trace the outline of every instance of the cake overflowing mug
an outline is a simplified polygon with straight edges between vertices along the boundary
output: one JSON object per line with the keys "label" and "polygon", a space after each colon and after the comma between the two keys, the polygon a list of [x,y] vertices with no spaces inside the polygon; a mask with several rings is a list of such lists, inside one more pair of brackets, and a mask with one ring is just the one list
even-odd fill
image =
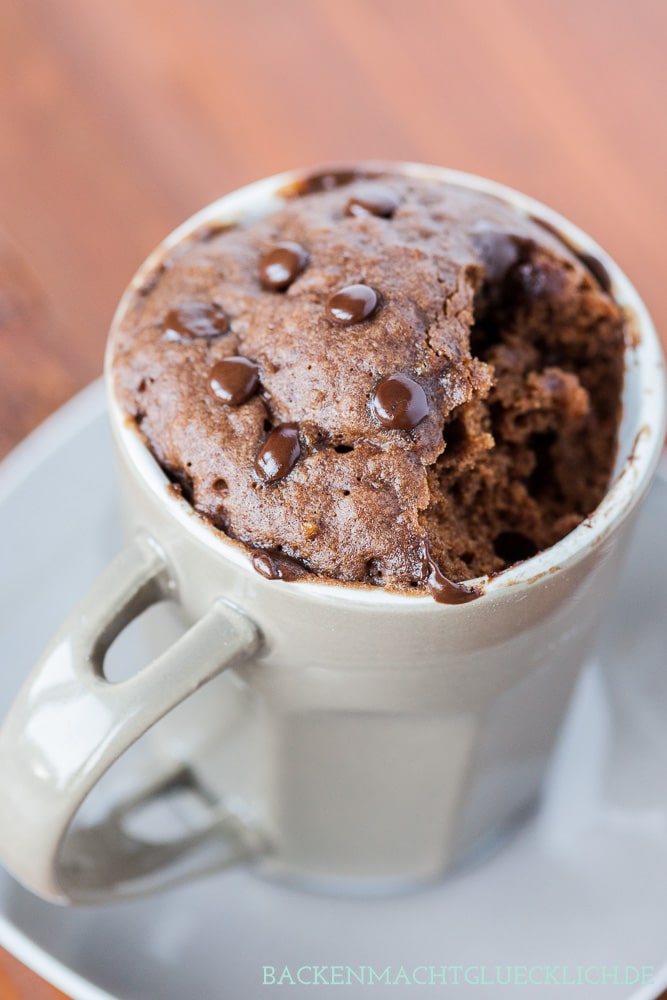
{"label": "cake overflowing mug", "polygon": [[[0,859],[22,884],[52,901],[80,903],[117,899],[249,860],[260,872],[321,888],[385,891],[435,878],[511,830],[536,800],[572,689],[616,582],[634,515],[655,471],[666,432],[663,358],[650,318],[629,280],[587,235],[540,203],[487,180],[433,166],[370,163],[351,168],[366,174],[384,170],[490,194],[558,232],[578,253],[602,261],[628,322],[618,459],[608,492],[594,512],[557,543],[500,573],[472,581],[481,596],[464,604],[441,604],[426,596],[314,579],[276,583],[255,572],[245,548],[220,534],[179,496],[114,397],[108,358],[107,385],[128,543],[65,623],[26,681],[0,728]],[[170,249],[204,225],[234,225],[276,209],[288,188],[312,177],[314,171],[298,171],[261,181],[218,200],[175,231],[141,267],[119,305],[112,329],[116,329],[134,296]],[[104,655],[116,636],[149,606],[166,600],[176,602],[188,628],[166,651],[123,681],[105,678]],[[154,762],[153,778],[134,794],[106,804],[106,813],[92,822],[77,818],[81,805],[112,764],[149,729]],[[138,834],[136,818],[148,807],[180,798],[197,799],[198,822],[187,820],[172,840]]]}

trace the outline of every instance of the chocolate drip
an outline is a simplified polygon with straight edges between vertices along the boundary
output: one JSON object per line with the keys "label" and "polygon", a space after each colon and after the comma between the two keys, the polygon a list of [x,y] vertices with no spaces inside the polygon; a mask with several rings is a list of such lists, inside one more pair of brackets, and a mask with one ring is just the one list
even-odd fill
{"label": "chocolate drip", "polygon": [[300,579],[308,575],[308,571],[304,565],[297,560],[278,551],[259,549],[252,553],[251,561],[254,569],[262,576],[269,580],[281,579],[288,582]]}
{"label": "chocolate drip", "polygon": [[432,596],[436,602],[446,604],[460,604],[467,603],[481,596],[482,592],[479,588],[469,587],[465,584],[452,581],[443,574],[431,555],[428,537],[423,537],[421,545],[421,554],[424,560],[424,575],[427,587]]}

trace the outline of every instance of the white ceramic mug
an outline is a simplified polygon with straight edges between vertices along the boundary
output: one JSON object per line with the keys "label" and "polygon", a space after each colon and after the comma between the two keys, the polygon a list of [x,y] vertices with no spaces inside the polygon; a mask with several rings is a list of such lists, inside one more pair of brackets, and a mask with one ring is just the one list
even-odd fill
{"label": "white ceramic mug", "polygon": [[[335,583],[268,581],[254,571],[244,548],[220,535],[169,489],[168,480],[119,409],[110,387],[109,401],[129,542],[63,627],[27,680],[0,729],[0,859],[25,886],[54,901],[85,902],[116,898],[252,856],[271,874],[346,887],[389,886],[434,878],[508,827],[534,802],[576,678],[616,580],[633,516],[656,468],[665,435],[664,370],[659,342],[644,306],[624,274],[588,236],[544,206],[492,182],[435,167],[391,163],[389,169],[489,192],[554,227],[576,248],[603,261],[634,335],[628,339],[619,456],[612,486],[595,513],[556,545],[495,577],[478,580],[483,596],[458,607],[436,604],[432,598]],[[166,597],[178,602],[190,629],[163,654],[128,680],[113,684],[104,677],[104,654],[116,635],[147,606]],[[113,804],[94,825],[73,822],[85,797],[126,749],[162,718],[155,732],[161,758],[172,761],[138,796]],[[203,224],[236,222],[276,207],[280,190],[311,174],[299,171],[265,180],[220,199],[180,227],[143,265],[122,300],[113,325],[118,323],[132,295],[170,247]],[[135,811],[181,790],[194,794],[205,808],[206,821],[195,830],[159,843],[142,840],[131,828]]]}

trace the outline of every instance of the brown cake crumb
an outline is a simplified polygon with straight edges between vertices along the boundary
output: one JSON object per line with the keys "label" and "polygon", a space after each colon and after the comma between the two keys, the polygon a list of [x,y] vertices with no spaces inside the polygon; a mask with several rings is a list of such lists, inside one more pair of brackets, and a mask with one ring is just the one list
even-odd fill
{"label": "brown cake crumb", "polygon": [[268,217],[190,239],[171,250],[149,284],[136,294],[112,341],[115,394],[164,469],[198,511],[229,536],[249,544],[264,576],[293,580],[302,572],[415,592],[439,575],[456,583],[499,570],[554,543],[594,510],[606,492],[615,458],[623,372],[624,322],[605,282],[553,232],[496,199],[463,188],[388,174],[368,180],[350,175],[340,187],[313,186]]}

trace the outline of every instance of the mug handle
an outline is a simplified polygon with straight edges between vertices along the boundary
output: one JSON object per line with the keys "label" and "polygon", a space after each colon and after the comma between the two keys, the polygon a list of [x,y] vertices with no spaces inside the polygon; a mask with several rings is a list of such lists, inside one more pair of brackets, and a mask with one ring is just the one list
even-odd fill
{"label": "mug handle", "polygon": [[[248,617],[226,600],[217,599],[200,619],[166,651],[129,679],[113,683],[104,678],[104,654],[118,634],[149,605],[178,595],[175,579],[160,547],[149,535],[141,533],[113,560],[57,634],[21,688],[0,728],[0,858],[11,873],[28,888],[51,901],[65,903],[101,902],[142,893],[254,856],[266,849],[261,834],[239,820],[207,796],[188,767],[178,768],[135,796],[111,807],[103,818],[91,825],[70,827],[84,799],[107,770],[150,727],[210,679],[256,653],[260,644],[258,629]],[[134,835],[127,826],[139,810],[183,791],[196,795],[206,809],[207,824],[166,843],[149,842]]]}

